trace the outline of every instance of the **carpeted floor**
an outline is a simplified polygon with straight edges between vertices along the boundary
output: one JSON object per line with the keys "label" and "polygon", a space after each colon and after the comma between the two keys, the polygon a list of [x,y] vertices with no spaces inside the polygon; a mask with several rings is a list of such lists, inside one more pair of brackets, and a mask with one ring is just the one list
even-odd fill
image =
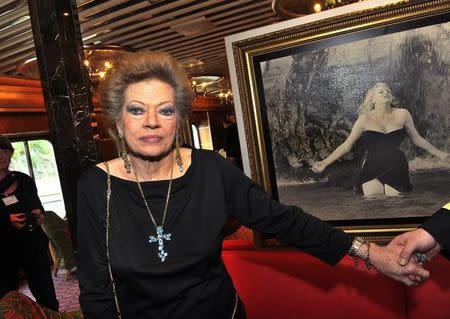
{"label": "carpeted floor", "polygon": [[[63,312],[79,309],[79,303],[78,299],[79,295],[79,290],[78,281],[76,276],[76,272],[72,274],[66,279],[66,275],[65,270],[59,270],[58,275],[53,277],[57,298],[59,302],[60,307],[60,311]],[[28,296],[34,300],[34,298],[31,293],[26,283],[25,282],[19,290],[22,293]]]}

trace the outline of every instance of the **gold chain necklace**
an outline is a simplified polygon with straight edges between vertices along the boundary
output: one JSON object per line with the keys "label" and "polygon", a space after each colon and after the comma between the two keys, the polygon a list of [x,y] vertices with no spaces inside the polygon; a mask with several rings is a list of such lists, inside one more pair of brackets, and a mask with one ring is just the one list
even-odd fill
{"label": "gold chain necklace", "polygon": [[134,164],[132,167],[138,187],[145,205],[145,206],[156,229],[156,237],[149,235],[149,243],[158,243],[158,256],[161,260],[161,262],[164,262],[168,254],[164,249],[164,240],[171,240],[171,233],[164,234],[164,225],[167,212],[171,189],[172,185],[173,173],[173,159],[171,165],[171,170],[169,184],[166,197],[165,206],[163,213],[162,221],[160,226],[158,226],[153,215],[152,214],[147,202],[135,169]]}

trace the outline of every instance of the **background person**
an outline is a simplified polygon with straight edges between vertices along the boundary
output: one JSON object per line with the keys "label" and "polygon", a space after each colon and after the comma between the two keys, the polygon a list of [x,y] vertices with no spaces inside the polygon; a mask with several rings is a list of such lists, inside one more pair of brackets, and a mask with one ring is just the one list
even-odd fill
{"label": "background person", "polygon": [[239,140],[238,130],[236,120],[235,114],[233,114],[223,121],[223,148],[219,152],[225,151],[226,157],[229,160],[235,165],[241,169],[243,169],[241,155]]}
{"label": "background person", "polygon": [[306,213],[299,208],[285,206],[270,199],[269,195],[239,169],[213,151],[179,148],[176,141],[177,132],[191,110],[192,104],[191,86],[181,66],[169,54],[157,52],[131,53],[116,64],[99,91],[106,127],[117,143],[120,157],[90,168],[80,179],[78,189],[78,269],[80,288],[80,303],[86,318],[113,318],[120,312],[124,318],[245,318],[245,311],[222,260],[223,226],[230,216],[234,216],[244,225],[262,232],[273,234],[279,239],[319,258],[332,266],[348,253],[371,263],[381,272],[410,285],[414,285],[428,277],[428,273],[413,261],[403,268],[396,263],[399,247],[381,247],[363,242]]}
{"label": "background person", "polygon": [[442,251],[446,257],[450,259],[450,202],[441,208],[430,217],[416,230],[404,233],[393,239],[392,244],[401,246],[402,250],[398,260],[400,265],[406,265],[409,261],[412,255],[416,252],[425,253],[427,260],[430,260]]}
{"label": "background person", "polygon": [[353,127],[350,134],[344,142],[326,158],[313,164],[312,169],[315,173],[320,173],[327,167],[350,151],[355,142],[360,138],[365,148],[364,155],[356,169],[354,189],[357,194],[368,196],[380,194],[391,195],[397,195],[401,192],[406,192],[412,189],[409,178],[409,167],[405,154],[398,148],[407,133],[415,145],[422,148],[436,157],[443,159],[448,159],[450,154],[436,148],[419,135],[414,125],[412,117],[409,111],[403,108],[396,108],[392,106],[392,96],[390,88],[384,83],[377,83],[367,93],[364,101],[360,107],[360,115]]}
{"label": "background person", "polygon": [[29,176],[23,173],[9,170],[11,159],[14,149],[6,137],[0,135],[0,191],[1,195],[0,208],[0,250],[3,258],[0,264],[0,298],[10,291],[19,289],[19,271],[22,267],[27,277],[29,288],[38,303],[43,306],[58,311],[58,303],[55,292],[50,267],[50,258],[48,248],[48,239],[40,225],[44,221],[43,208],[38,196],[35,183]]}

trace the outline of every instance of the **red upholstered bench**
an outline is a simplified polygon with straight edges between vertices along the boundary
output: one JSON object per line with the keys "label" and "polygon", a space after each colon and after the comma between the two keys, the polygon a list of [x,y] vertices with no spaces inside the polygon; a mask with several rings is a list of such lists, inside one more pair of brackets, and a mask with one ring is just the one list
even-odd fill
{"label": "red upholstered bench", "polygon": [[426,267],[431,272],[431,278],[424,284],[417,288],[406,289],[406,305],[408,313],[408,318],[413,319],[422,319],[426,318],[435,319],[450,319],[450,261],[441,256],[438,256],[429,263]]}
{"label": "red upholstered bench", "polygon": [[254,250],[254,245],[252,240],[238,239],[234,240],[227,240],[223,241],[223,244],[222,249],[225,251],[250,251]]}
{"label": "red upholstered bench", "polygon": [[248,319],[266,319],[281,318],[285,319],[310,318],[355,318],[374,319],[405,318],[450,319],[450,262],[442,257],[435,258],[428,266],[432,273],[432,278],[425,284],[416,288],[409,288],[382,275],[373,270],[368,271],[362,263],[356,268],[353,259],[345,257],[336,267],[331,267],[304,253],[296,251],[237,251],[223,250],[223,259],[232,277],[237,290],[246,307]]}

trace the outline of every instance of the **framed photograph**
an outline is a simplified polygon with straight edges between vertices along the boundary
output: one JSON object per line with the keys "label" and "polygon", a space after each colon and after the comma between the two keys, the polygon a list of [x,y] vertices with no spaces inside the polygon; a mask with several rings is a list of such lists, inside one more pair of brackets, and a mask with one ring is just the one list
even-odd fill
{"label": "framed photograph", "polygon": [[[288,28],[234,42],[232,46],[250,167],[251,176],[280,202],[298,207],[349,232],[356,233],[374,241],[386,241],[401,232],[413,229],[427,217],[449,200],[450,192],[450,104],[450,1],[437,0],[429,1],[412,0],[351,13]],[[373,109],[375,95],[378,99],[387,98],[381,94],[391,94],[390,108],[385,110]],[[255,234],[256,244],[263,247],[276,242],[262,234]],[[325,168],[320,165],[331,161]]]}

